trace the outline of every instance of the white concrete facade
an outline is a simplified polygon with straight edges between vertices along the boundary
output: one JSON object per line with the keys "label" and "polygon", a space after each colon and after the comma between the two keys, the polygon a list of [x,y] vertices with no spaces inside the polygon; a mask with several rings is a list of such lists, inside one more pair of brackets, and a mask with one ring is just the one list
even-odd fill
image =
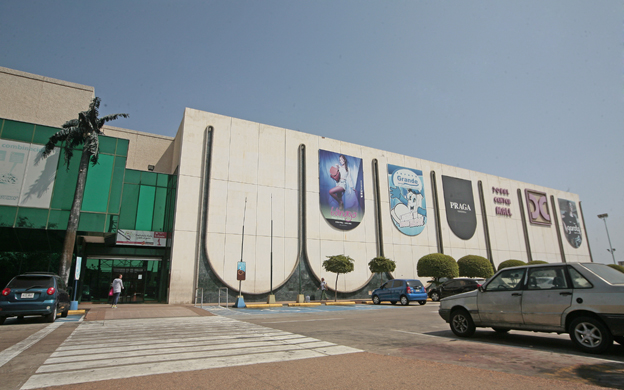
{"label": "white concrete facade", "polygon": [[[265,294],[270,288],[269,268],[271,225],[273,219],[273,236],[274,286],[278,286],[287,280],[296,269],[298,254],[298,160],[300,144],[305,146],[306,226],[308,260],[314,277],[334,281],[335,275],[324,272],[321,264],[329,255],[346,254],[355,260],[355,271],[339,277],[338,292],[350,292],[363,288],[372,276],[366,264],[378,254],[372,167],[373,159],[378,162],[383,249],[385,256],[397,262],[395,277],[417,278],[417,262],[424,255],[438,252],[434,198],[431,180],[431,171],[436,175],[441,234],[444,253],[458,259],[468,254],[488,256],[478,184],[482,184],[493,263],[497,265],[507,259],[562,261],[555,217],[561,223],[561,211],[556,204],[551,226],[530,224],[528,217],[529,209],[524,194],[525,189],[544,193],[555,200],[562,198],[579,204],[578,195],[566,192],[476,172],[331,139],[191,109],[187,108],[176,141],[181,144],[179,170],[180,180],[172,259],[171,302],[189,302],[195,286],[193,271],[198,264],[197,249],[200,244],[201,197],[204,180],[209,180],[206,249],[211,267],[220,280],[232,289],[237,290],[236,264],[242,257],[246,264],[247,276],[242,285],[243,294]],[[352,230],[340,230],[333,227],[325,220],[319,209],[319,148],[363,159],[366,213],[361,224]],[[424,230],[416,236],[407,236],[394,227],[390,217],[387,164],[422,170],[428,220]],[[477,226],[473,236],[466,240],[457,237],[448,226],[441,176],[449,176],[471,181],[476,210]],[[566,261],[592,261],[581,216],[582,244],[574,249],[560,233]],[[507,190],[508,208],[512,216],[496,215],[495,188]],[[531,250],[530,259],[526,249],[520,202],[524,211]],[[213,126],[213,144],[209,151],[203,150],[208,126]],[[203,166],[206,153],[211,153],[211,169],[209,178],[204,177]],[[244,246],[242,240],[243,218],[245,218]]]}

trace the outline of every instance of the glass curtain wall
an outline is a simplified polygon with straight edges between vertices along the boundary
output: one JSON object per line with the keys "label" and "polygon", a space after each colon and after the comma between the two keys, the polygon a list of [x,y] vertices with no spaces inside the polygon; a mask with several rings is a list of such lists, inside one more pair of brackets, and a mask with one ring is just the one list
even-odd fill
{"label": "glass curtain wall", "polygon": [[124,275],[122,279],[124,286],[118,303],[154,303],[159,301],[159,289],[161,274],[161,261],[157,260],[107,259],[93,259],[89,258],[86,262],[80,298],[81,302],[106,303],[110,300],[109,293],[112,282],[119,274]]}

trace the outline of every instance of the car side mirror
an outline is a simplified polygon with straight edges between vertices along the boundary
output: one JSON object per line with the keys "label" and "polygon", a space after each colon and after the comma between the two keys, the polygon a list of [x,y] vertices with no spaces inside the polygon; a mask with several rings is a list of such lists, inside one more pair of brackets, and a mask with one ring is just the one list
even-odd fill
{"label": "car side mirror", "polygon": [[480,292],[485,292],[485,290],[483,286],[479,286],[478,289]]}

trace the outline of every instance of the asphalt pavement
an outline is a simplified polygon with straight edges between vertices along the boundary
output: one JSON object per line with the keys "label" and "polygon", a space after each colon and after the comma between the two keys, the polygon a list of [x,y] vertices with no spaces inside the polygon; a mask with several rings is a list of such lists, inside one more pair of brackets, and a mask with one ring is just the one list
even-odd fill
{"label": "asphalt pavement", "polygon": [[624,347],[614,346],[606,357],[597,357],[578,353],[564,336],[544,337],[521,333],[502,338],[494,332],[478,331],[475,340],[457,340],[436,313],[438,305],[430,303],[424,306],[363,305],[237,309],[209,306],[201,307],[157,304],[121,305],[116,310],[104,305],[79,305],[82,311],[51,324],[44,323],[39,318],[9,319],[0,328],[0,389],[178,389],[234,388],[275,389],[375,389],[402,386],[412,388],[449,387],[467,389],[573,389],[624,388]]}

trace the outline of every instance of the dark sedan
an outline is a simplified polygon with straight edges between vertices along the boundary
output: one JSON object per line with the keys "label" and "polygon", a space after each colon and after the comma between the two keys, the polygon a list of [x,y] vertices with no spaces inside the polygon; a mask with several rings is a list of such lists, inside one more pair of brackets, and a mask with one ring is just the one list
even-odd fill
{"label": "dark sedan", "polygon": [[476,289],[484,283],[485,279],[461,278],[453,278],[437,286],[431,287],[428,292],[428,294],[432,301],[438,301],[443,298],[457,294],[471,291]]}

